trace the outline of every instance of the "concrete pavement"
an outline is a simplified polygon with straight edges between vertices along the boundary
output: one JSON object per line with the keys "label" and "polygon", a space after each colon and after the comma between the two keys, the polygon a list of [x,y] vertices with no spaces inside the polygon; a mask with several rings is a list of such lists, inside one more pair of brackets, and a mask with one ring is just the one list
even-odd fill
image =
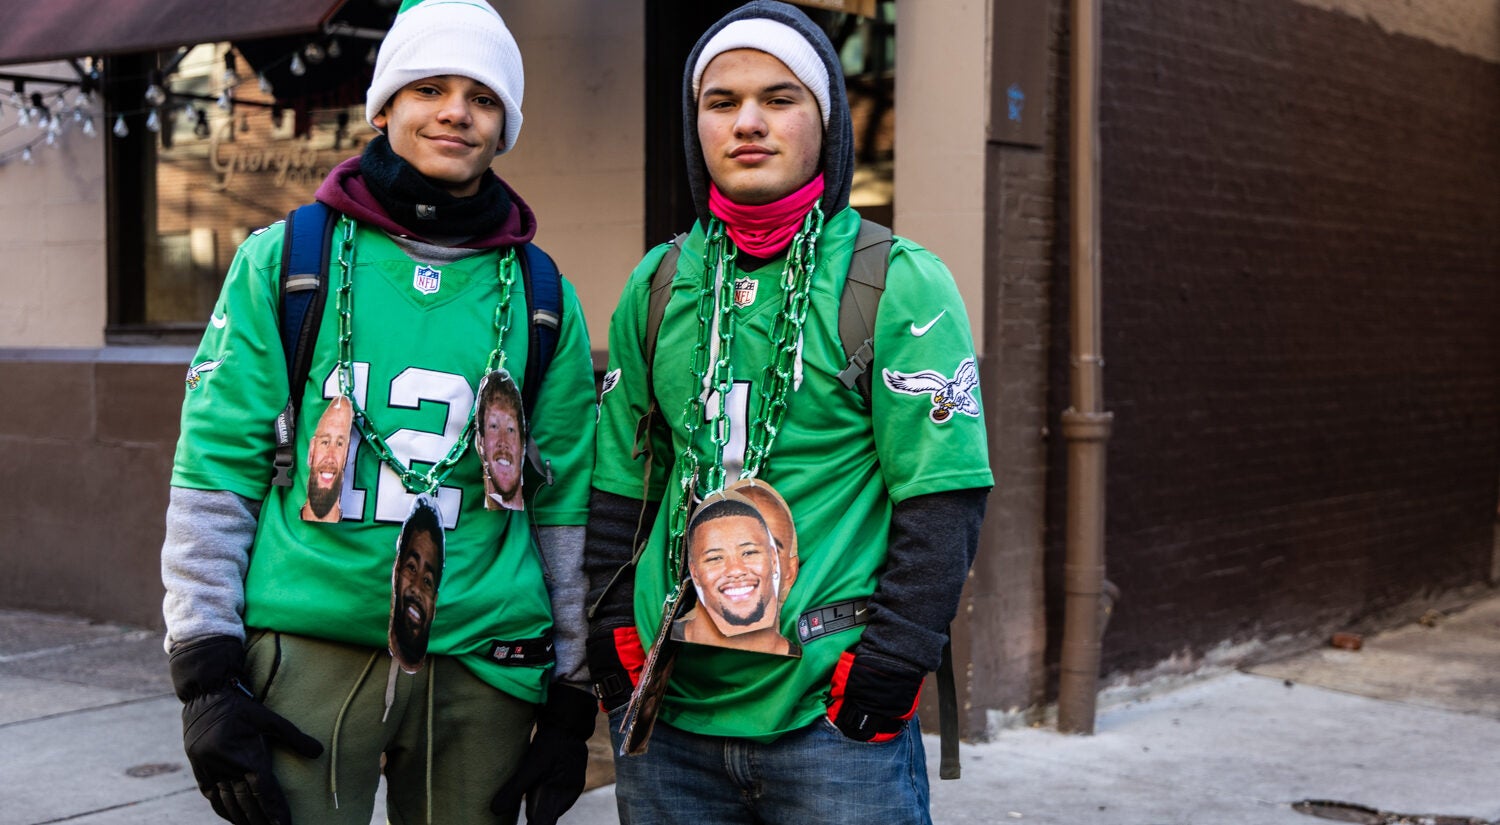
{"label": "concrete pavement", "polygon": [[[1202,670],[1180,683],[1104,693],[1093,736],[1062,735],[1047,727],[1001,729],[993,742],[962,746],[964,779],[938,782],[936,737],[927,736],[935,822],[939,825],[1014,823],[1141,825],[1307,825],[1332,819],[1381,825],[1422,821],[1437,825],[1500,825],[1500,596],[1491,593],[1463,607],[1369,637],[1359,652],[1320,647],[1243,670]],[[165,658],[156,632],[26,612],[0,610],[0,825],[212,823],[216,821],[195,788],[181,751],[177,704],[165,676]],[[586,792],[563,825],[615,823],[612,785]]]}

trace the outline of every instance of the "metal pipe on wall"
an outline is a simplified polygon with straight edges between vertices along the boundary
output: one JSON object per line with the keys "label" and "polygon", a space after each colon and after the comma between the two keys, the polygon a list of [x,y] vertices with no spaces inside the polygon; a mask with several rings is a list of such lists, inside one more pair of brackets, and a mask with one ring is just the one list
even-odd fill
{"label": "metal pipe on wall", "polygon": [[1061,649],[1058,721],[1059,731],[1092,734],[1094,729],[1103,621],[1104,561],[1105,449],[1113,416],[1103,410],[1099,246],[1099,184],[1098,116],[1100,0],[1071,0],[1070,98],[1071,332],[1071,403],[1061,416],[1061,430],[1067,443],[1068,467],[1067,487],[1064,630]]}

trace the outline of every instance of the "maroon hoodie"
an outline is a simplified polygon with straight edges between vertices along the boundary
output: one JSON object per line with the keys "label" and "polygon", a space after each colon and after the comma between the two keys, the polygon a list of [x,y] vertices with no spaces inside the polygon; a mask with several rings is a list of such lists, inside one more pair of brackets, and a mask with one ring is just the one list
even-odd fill
{"label": "maroon hoodie", "polygon": [[[315,193],[315,199],[356,220],[367,223],[388,233],[429,243],[434,242],[412,230],[397,223],[379,204],[367,187],[360,173],[360,156],[355,156],[344,161],[333,169]],[[511,210],[489,235],[475,237],[456,245],[463,248],[486,249],[518,246],[531,241],[536,233],[536,219],[532,210],[508,184],[500,179],[512,203]]]}

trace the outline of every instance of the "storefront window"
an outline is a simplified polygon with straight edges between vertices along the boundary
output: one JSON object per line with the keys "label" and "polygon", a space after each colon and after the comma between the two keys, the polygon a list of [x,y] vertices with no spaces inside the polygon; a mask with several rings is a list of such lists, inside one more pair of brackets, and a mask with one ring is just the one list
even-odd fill
{"label": "storefront window", "polygon": [[197,45],[179,62],[171,80],[171,101],[159,111],[161,133],[155,153],[155,203],[144,205],[154,213],[154,227],[145,244],[143,325],[154,326],[203,323],[211,312],[225,274],[240,242],[252,231],[282,219],[288,211],[311,200],[318,185],[335,165],[359,151],[374,133],[364,119],[363,106],[283,109],[261,88],[258,77],[227,43]]}

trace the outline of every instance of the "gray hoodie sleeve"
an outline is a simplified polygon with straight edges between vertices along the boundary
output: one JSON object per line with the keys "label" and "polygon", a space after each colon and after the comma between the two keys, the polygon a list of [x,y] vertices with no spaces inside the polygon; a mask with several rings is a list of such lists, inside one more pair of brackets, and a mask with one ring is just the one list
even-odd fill
{"label": "gray hoodie sleeve", "polygon": [[541,526],[537,530],[537,538],[546,569],[553,617],[556,664],[554,680],[592,693],[592,689],[585,655],[585,645],[588,628],[584,602],[588,587],[583,565],[585,526]]}
{"label": "gray hoodie sleeve", "polygon": [[228,491],[207,491],[173,487],[170,492],[165,540],[161,556],[162,578],[166,593],[162,607],[167,630],[165,646],[169,652],[175,644],[208,636],[223,635],[243,639],[244,585],[250,550],[256,531],[260,504]]}

